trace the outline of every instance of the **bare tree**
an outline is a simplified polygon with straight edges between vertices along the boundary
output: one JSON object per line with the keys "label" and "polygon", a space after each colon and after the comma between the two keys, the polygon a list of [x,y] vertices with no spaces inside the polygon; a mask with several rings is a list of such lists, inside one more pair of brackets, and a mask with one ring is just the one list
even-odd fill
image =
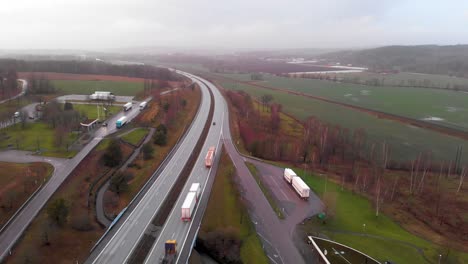
{"label": "bare tree", "polygon": [[460,177],[460,180],[459,185],[457,189],[457,193],[459,193],[460,189],[461,190],[464,179],[465,176],[467,172],[466,167],[463,167]]}

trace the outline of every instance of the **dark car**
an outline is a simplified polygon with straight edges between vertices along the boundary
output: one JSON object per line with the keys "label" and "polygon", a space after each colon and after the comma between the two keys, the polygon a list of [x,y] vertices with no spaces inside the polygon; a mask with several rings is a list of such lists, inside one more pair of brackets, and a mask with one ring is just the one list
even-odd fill
{"label": "dark car", "polygon": [[216,125],[216,122],[213,122],[213,125]]}

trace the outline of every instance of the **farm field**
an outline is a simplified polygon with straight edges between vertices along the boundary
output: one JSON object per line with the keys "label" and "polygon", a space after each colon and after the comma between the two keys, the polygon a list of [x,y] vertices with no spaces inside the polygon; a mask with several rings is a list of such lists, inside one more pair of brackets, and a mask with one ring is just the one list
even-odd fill
{"label": "farm field", "polygon": [[260,242],[249,218],[248,213],[241,200],[238,192],[234,178],[235,169],[228,155],[223,151],[222,155],[208,204],[201,226],[199,236],[203,239],[208,239],[210,232],[226,232],[232,230],[236,237],[242,241],[240,249],[240,257],[243,263],[268,263],[268,260],[264,253]]}
{"label": "farm field", "polygon": [[[365,129],[369,140],[372,142],[380,143],[387,142],[390,146],[390,158],[399,161],[405,161],[411,159],[416,159],[421,151],[431,151],[435,160],[448,161],[455,159],[455,154],[457,146],[462,145],[464,149],[468,149],[468,142],[457,138],[445,135],[428,130],[407,125],[393,121],[380,119],[374,116],[336,105],[295,95],[269,90],[265,90],[248,85],[225,81],[218,81],[225,89],[242,90],[257,98],[265,94],[270,94],[274,97],[273,101],[283,105],[283,111],[301,120],[305,120],[310,116],[314,116],[326,122],[353,130],[361,128]],[[462,157],[463,162],[468,162],[468,158],[466,155]]]}
{"label": "farm field", "polygon": [[51,82],[59,92],[66,94],[91,94],[97,91],[108,91],[112,92],[116,95],[121,96],[134,96],[143,91],[143,83],[135,82],[110,81],[106,80],[91,81],[87,80],[51,80]]}
{"label": "farm field", "polygon": [[[409,87],[394,87],[382,86],[378,87],[354,84],[340,83],[322,80],[295,78],[287,78],[264,74],[264,81],[257,82],[258,84],[276,88],[281,88],[322,97],[336,101],[349,104],[421,120],[425,120],[446,126],[463,130],[468,131],[468,93],[436,89],[419,88]],[[222,76],[248,82],[251,74],[223,74]]]}
{"label": "farm field", "polygon": [[444,263],[466,263],[468,260],[468,254],[466,253],[451,250],[447,258],[447,249],[429,242],[406,231],[390,218],[383,214],[375,218],[375,211],[370,201],[359,195],[347,190],[342,190],[341,186],[331,181],[327,181],[323,176],[305,174],[303,170],[295,168],[296,171],[319,197],[323,197],[324,191],[326,187],[327,192],[336,195],[336,199],[334,212],[335,216],[327,221],[326,226],[316,219],[307,222],[302,228],[307,232],[313,233],[318,232],[327,236],[336,241],[347,245],[357,249],[375,258],[380,261],[390,260],[396,263],[428,263],[416,249],[419,248],[432,263],[437,263],[439,254],[443,254]]}
{"label": "farm field", "polygon": [[[121,76],[103,75],[81,74],[62,73],[46,72],[35,72],[34,75],[39,76],[45,75],[44,76],[51,80],[84,80],[93,81],[102,80],[111,81],[132,82],[144,82],[144,79],[140,78],[128,77]],[[31,72],[19,72],[18,74],[20,78],[28,78],[31,76]]]}
{"label": "farm field", "polygon": [[[0,148],[6,148],[11,146],[20,150],[33,151],[40,149],[42,155],[46,156],[63,157],[73,157],[76,153],[76,151],[67,151],[66,147],[56,147],[54,143],[55,137],[55,133],[53,129],[48,126],[50,125],[40,122],[28,123],[24,129],[21,128],[21,124],[17,124],[13,126],[0,130]],[[70,144],[76,139],[71,133],[66,141]]]}
{"label": "farm field", "polygon": [[0,229],[30,196],[35,191],[39,188],[41,183],[45,182],[52,174],[53,168],[50,164],[37,162],[33,163],[14,163],[0,162]]}
{"label": "farm field", "polygon": [[362,72],[360,73],[337,73],[336,76],[341,77],[348,79],[353,79],[357,77],[362,81],[377,79],[384,85],[392,86],[396,86],[403,85],[407,86],[414,81],[418,86],[423,85],[423,86],[444,88],[454,88],[455,85],[468,86],[468,79],[452,76],[432,74],[425,74],[417,73],[403,72],[388,74],[382,74],[370,72]]}

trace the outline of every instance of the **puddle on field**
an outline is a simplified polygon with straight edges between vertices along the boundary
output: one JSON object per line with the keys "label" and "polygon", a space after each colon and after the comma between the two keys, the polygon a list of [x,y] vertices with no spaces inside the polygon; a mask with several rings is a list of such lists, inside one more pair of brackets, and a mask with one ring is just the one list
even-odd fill
{"label": "puddle on field", "polygon": [[436,117],[431,116],[423,118],[420,120],[429,121],[444,121],[444,119],[439,117]]}

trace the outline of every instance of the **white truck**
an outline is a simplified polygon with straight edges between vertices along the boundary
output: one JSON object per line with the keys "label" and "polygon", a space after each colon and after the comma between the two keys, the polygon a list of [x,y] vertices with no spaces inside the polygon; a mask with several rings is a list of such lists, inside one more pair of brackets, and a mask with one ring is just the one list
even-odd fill
{"label": "white truck", "polygon": [[284,178],[290,185],[292,180],[293,177],[297,177],[297,175],[293,170],[289,168],[285,168],[284,173]]}
{"label": "white truck", "polygon": [[139,106],[140,111],[144,110],[146,108],[147,104],[147,102],[145,101],[143,102],[141,102]]}
{"label": "white truck", "polygon": [[91,94],[89,98],[92,100],[113,100],[115,99],[115,95],[113,93],[106,91],[97,91],[93,93],[95,94]]}
{"label": "white truck", "polygon": [[196,196],[197,202],[199,200],[201,192],[201,188],[200,183],[193,183],[191,186],[190,190],[188,191],[193,192],[197,193],[196,194]]}
{"label": "white truck", "polygon": [[132,107],[132,102],[130,102],[126,103],[123,107],[124,111],[127,111],[131,109]]}
{"label": "white truck", "polygon": [[117,120],[116,123],[116,127],[119,128],[123,127],[127,122],[127,117],[125,116],[123,116]]}
{"label": "white truck", "polygon": [[308,186],[300,177],[297,176],[292,178],[292,186],[301,198],[305,200],[308,200],[309,197],[310,189]]}
{"label": "white truck", "polygon": [[181,217],[182,221],[190,221],[194,210],[197,203],[197,197],[196,199],[197,193],[195,192],[188,192],[188,193],[183,203],[181,210]]}

